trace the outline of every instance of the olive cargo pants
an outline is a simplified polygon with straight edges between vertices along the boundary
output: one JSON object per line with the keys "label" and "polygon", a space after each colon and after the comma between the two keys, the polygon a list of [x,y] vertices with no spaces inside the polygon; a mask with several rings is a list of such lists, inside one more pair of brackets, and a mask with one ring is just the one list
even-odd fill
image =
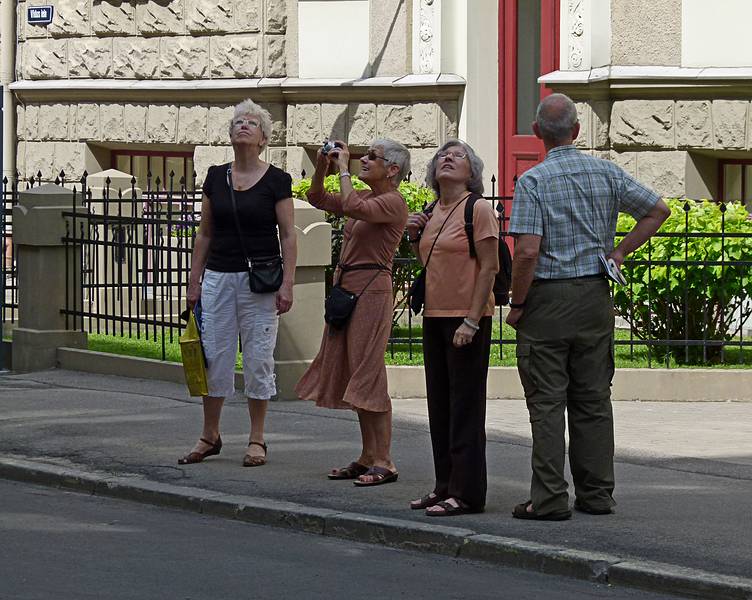
{"label": "olive cargo pants", "polygon": [[563,280],[534,280],[527,297],[525,309],[517,330],[517,364],[528,407],[533,437],[531,497],[533,507],[540,515],[568,510],[567,483],[564,476],[565,448],[565,408],[568,421],[570,467],[578,502],[588,508],[604,509],[613,507],[614,472],[613,465],[614,441],[610,387],[614,372],[613,346],[614,314],[607,281],[599,276]]}

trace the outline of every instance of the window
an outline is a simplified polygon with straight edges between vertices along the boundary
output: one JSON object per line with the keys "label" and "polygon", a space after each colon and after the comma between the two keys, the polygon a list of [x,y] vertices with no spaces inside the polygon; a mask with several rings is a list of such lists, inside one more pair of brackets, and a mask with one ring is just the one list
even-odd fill
{"label": "window", "polygon": [[743,202],[748,208],[752,209],[752,160],[722,160],[720,162],[721,200],[728,201]]}
{"label": "window", "polygon": [[[112,168],[133,175],[137,179],[136,186],[145,191],[149,187],[153,190],[157,190],[157,178],[159,178],[159,191],[170,190],[170,172],[174,173],[172,180],[172,187],[173,191],[179,191],[181,187],[180,179],[185,176],[185,186],[187,190],[193,190],[194,178],[193,152],[175,152],[112,150]],[[151,173],[151,181],[149,181],[149,173]]]}

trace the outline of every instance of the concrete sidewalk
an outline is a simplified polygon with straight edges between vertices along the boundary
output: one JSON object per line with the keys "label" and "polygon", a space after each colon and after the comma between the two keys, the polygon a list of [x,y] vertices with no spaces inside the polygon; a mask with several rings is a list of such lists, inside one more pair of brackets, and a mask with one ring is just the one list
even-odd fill
{"label": "concrete sidewalk", "polygon": [[[240,466],[247,441],[248,419],[244,401],[228,402],[223,417],[223,453],[198,465],[179,467],[175,460],[191,447],[200,429],[200,402],[187,396],[184,386],[171,383],[103,376],[61,370],[0,377],[0,473],[11,477],[45,480],[32,472],[34,464],[50,475],[48,482],[62,482],[65,468],[74,469],[93,491],[110,480],[156,491],[153,482],[166,485],[165,490],[195,490],[196,498],[246,498],[246,506],[263,501],[267,510],[293,502],[325,520],[326,515],[357,514],[365,539],[390,543],[384,527],[401,527],[414,536],[460,536],[460,546],[476,549],[460,555],[490,559],[477,549],[480,541],[509,540],[504,552],[544,552],[531,566],[552,564],[551,552],[570,561],[587,556],[587,565],[609,564],[608,580],[665,590],[660,581],[684,580],[686,592],[710,598],[752,598],[752,580],[736,579],[752,577],[752,403],[614,403],[617,434],[617,514],[605,518],[578,514],[570,521],[559,523],[524,522],[510,518],[511,507],[527,498],[529,483],[529,425],[523,400],[488,401],[489,494],[486,513],[447,519],[430,518],[408,508],[408,501],[432,489],[432,461],[424,400],[394,400],[394,456],[401,472],[398,483],[372,488],[356,488],[352,483],[327,481],[324,473],[357,457],[360,443],[356,419],[350,412],[321,410],[304,401],[271,403],[268,421],[269,463],[266,467],[249,469]],[[598,577],[598,570],[580,576]]]}

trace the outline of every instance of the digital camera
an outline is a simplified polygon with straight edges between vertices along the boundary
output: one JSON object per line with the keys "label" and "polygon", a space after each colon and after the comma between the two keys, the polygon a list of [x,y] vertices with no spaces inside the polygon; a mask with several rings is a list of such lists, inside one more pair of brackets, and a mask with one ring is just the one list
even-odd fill
{"label": "digital camera", "polygon": [[323,155],[327,155],[334,150],[342,147],[341,144],[328,140],[326,140],[323,145],[321,151]]}

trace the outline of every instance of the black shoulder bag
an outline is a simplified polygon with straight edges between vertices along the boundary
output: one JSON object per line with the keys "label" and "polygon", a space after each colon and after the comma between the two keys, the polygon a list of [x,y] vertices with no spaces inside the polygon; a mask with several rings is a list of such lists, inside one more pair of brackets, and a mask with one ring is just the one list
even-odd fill
{"label": "black shoulder bag", "polygon": [[424,265],[419,274],[411,285],[409,292],[409,306],[415,316],[422,312],[425,301],[426,287],[426,279],[427,267],[434,248],[444,227],[455,210],[471,195],[469,193],[465,198],[457,203],[452,209],[442,224],[432,244]]}
{"label": "black shoulder bag", "polygon": [[233,214],[242,251],[247,264],[249,279],[249,284],[251,292],[259,294],[276,292],[281,287],[283,279],[283,261],[280,255],[265,257],[253,258],[249,257],[244,242],[239,220],[233,184],[231,167],[227,168],[227,178],[233,209]]}
{"label": "black shoulder bag", "polygon": [[[339,263],[340,273],[340,281],[342,273],[355,270],[376,270],[376,272],[363,289],[357,294],[348,290],[340,285],[339,281],[335,283],[325,301],[325,311],[324,316],[325,322],[335,329],[342,329],[347,325],[359,298],[373,282],[379,274],[380,271],[386,271],[392,273],[387,268],[381,265],[368,263],[351,265]],[[344,244],[341,253],[341,255],[344,251]]]}

